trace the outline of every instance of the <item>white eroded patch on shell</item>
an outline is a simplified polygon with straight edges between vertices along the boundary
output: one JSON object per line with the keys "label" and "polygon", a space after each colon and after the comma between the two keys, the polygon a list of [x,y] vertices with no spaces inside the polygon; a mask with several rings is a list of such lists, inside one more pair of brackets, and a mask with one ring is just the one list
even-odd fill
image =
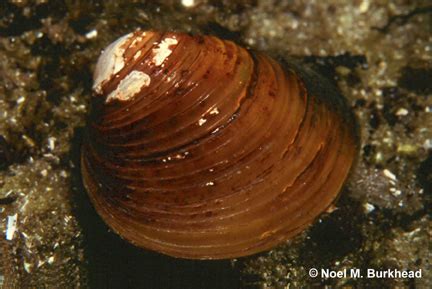
{"label": "white eroded patch on shell", "polygon": [[142,52],[140,51],[142,50],[138,50],[133,57],[134,60],[138,59],[141,55]]}
{"label": "white eroded patch on shell", "polygon": [[218,108],[214,108],[208,113],[211,115],[215,115],[219,114],[219,112]]}
{"label": "white eroded patch on shell", "polygon": [[139,36],[135,37],[130,46],[132,47],[136,46],[139,42],[141,42],[146,33],[144,31],[143,33],[142,31],[141,36]]}
{"label": "white eroded patch on shell", "polygon": [[170,46],[178,44],[178,40],[174,38],[169,38],[169,37],[162,40],[162,41],[157,47],[152,50],[153,54],[153,58],[152,61],[156,66],[160,66],[165,60],[172,52],[170,48]]}
{"label": "white eroded patch on shell", "polygon": [[104,103],[108,103],[114,100],[127,101],[131,99],[144,87],[149,87],[151,80],[150,76],[143,72],[135,70],[131,71],[125,78],[120,81],[116,89],[109,94],[106,99]]}
{"label": "white eroded patch on shell", "polygon": [[106,82],[110,80],[113,76],[123,68],[125,64],[124,59],[124,55],[125,49],[124,44],[133,36],[133,32],[123,36],[106,47],[100,56],[96,65],[95,71],[93,77],[94,80],[93,89],[98,94],[102,93],[102,85]]}
{"label": "white eroded patch on shell", "polygon": [[198,125],[201,126],[208,121],[204,118],[201,118],[200,120],[199,118]]}

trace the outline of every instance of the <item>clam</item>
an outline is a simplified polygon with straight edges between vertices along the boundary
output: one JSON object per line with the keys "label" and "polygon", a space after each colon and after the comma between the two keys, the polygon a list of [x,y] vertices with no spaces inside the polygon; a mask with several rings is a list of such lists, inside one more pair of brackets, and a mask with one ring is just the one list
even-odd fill
{"label": "clam", "polygon": [[193,36],[186,33],[146,31],[139,30],[122,37],[107,47],[98,60],[94,75],[92,107],[82,151],[81,167],[84,185],[98,213],[113,231],[137,246],[161,252],[172,256],[196,259],[216,259],[240,257],[267,250],[301,232],[332,204],[340,192],[357,152],[357,139],[354,119],[344,100],[332,86],[314,72],[286,62],[279,62],[263,53],[250,51],[231,42],[211,36]]}

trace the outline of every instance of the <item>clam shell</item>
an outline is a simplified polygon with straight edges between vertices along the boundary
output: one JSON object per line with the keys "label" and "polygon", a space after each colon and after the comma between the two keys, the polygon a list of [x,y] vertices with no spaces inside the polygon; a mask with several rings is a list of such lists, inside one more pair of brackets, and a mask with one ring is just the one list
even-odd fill
{"label": "clam shell", "polygon": [[193,36],[182,33],[164,33],[149,31],[137,31],[121,38],[106,48],[96,65],[92,112],[89,120],[86,139],[82,149],[82,173],[84,184],[98,213],[113,230],[135,245],[178,257],[202,259],[217,259],[244,256],[266,250],[302,231],[335,200],[348,174],[356,153],[356,138],[354,121],[343,99],[319,76],[286,63],[282,64],[260,52],[251,52],[231,42],[211,36]]}

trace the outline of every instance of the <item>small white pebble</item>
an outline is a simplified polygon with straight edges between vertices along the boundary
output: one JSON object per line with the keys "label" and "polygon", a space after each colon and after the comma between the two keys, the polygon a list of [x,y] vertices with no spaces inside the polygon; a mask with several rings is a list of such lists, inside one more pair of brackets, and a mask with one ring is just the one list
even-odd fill
{"label": "small white pebble", "polygon": [[65,216],[64,219],[65,223],[68,223],[70,221],[71,217],[69,216]]}
{"label": "small white pebble", "polygon": [[363,13],[367,12],[369,8],[370,3],[369,2],[368,0],[364,0],[364,2],[363,0],[359,7],[360,12]]}
{"label": "small white pebble", "polygon": [[214,184],[214,182],[210,181],[211,182],[207,182],[206,185],[207,186],[213,186]]}
{"label": "small white pebble", "polygon": [[24,264],[24,268],[27,273],[30,273],[31,272],[32,264],[30,263],[28,263],[24,261],[23,266]]}
{"label": "small white pebble", "polygon": [[16,102],[17,102],[17,104],[23,103],[25,100],[25,98],[26,97],[22,96],[18,98]]}
{"label": "small white pebble", "polygon": [[375,160],[378,162],[382,161],[383,159],[383,154],[381,152],[377,152],[375,156]]}
{"label": "small white pebble", "polygon": [[95,29],[94,29],[90,31],[85,34],[85,37],[88,39],[92,39],[97,37],[98,33],[99,32]]}
{"label": "small white pebble", "polygon": [[386,177],[394,181],[396,181],[397,180],[396,175],[391,172],[390,170],[386,169],[385,168],[383,172]]}
{"label": "small white pebble", "polygon": [[195,1],[193,0],[181,0],[181,4],[184,6],[190,8],[188,7],[193,7],[195,5]]}
{"label": "small white pebble", "polygon": [[324,49],[320,49],[319,51],[319,55],[322,56],[326,56],[327,54],[326,50]]}
{"label": "small white pebble", "polygon": [[24,134],[23,136],[22,134],[22,137],[27,145],[31,147],[34,147],[35,145],[35,143],[33,139],[28,136]]}
{"label": "small white pebble", "polygon": [[55,145],[56,139],[55,137],[49,137],[48,140],[48,147],[51,151],[55,149]]}
{"label": "small white pebble", "polygon": [[48,171],[45,169],[41,171],[41,175],[44,177],[46,177],[48,175]]}
{"label": "small white pebble", "polygon": [[402,194],[401,190],[399,190],[395,189],[392,193],[393,196],[396,197],[400,196]]}
{"label": "small white pebble", "polygon": [[21,204],[20,212],[23,212],[24,213],[29,202],[28,195],[24,197],[24,201],[22,205]]}
{"label": "small white pebble", "polygon": [[432,149],[432,139],[426,139],[423,145],[424,149],[427,150]]}
{"label": "small white pebble", "polygon": [[39,268],[45,264],[47,262],[44,260],[38,260],[37,263],[36,267]]}
{"label": "small white pebble", "polygon": [[12,240],[14,236],[16,230],[17,222],[17,214],[10,216],[8,216],[7,223],[6,236],[6,240]]}
{"label": "small white pebble", "polygon": [[50,265],[51,264],[54,262],[55,258],[54,256],[50,256],[47,261]]}
{"label": "small white pebble", "polygon": [[404,116],[408,115],[409,111],[408,110],[404,108],[401,108],[397,110],[396,113],[397,116]]}
{"label": "small white pebble", "polygon": [[363,206],[365,210],[366,213],[369,213],[375,210],[375,206],[369,203],[365,203]]}

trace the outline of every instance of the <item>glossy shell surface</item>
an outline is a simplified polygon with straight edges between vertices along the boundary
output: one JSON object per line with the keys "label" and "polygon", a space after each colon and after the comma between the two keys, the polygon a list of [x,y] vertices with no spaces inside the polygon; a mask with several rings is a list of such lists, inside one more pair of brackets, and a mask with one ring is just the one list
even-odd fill
{"label": "glossy shell surface", "polygon": [[249,51],[231,42],[210,36],[192,36],[181,33],[163,33],[148,31],[137,31],[120,38],[104,50],[97,63],[94,76],[94,95],[87,133],[82,150],[82,172],[84,184],[98,213],[113,230],[135,245],[178,257],[201,259],[217,259],[244,256],[266,250],[302,231],[335,200],[347,176],[356,153],[356,139],[353,121],[342,99],[323,83],[308,84],[322,79],[309,78],[308,74],[281,64],[262,53]]}

